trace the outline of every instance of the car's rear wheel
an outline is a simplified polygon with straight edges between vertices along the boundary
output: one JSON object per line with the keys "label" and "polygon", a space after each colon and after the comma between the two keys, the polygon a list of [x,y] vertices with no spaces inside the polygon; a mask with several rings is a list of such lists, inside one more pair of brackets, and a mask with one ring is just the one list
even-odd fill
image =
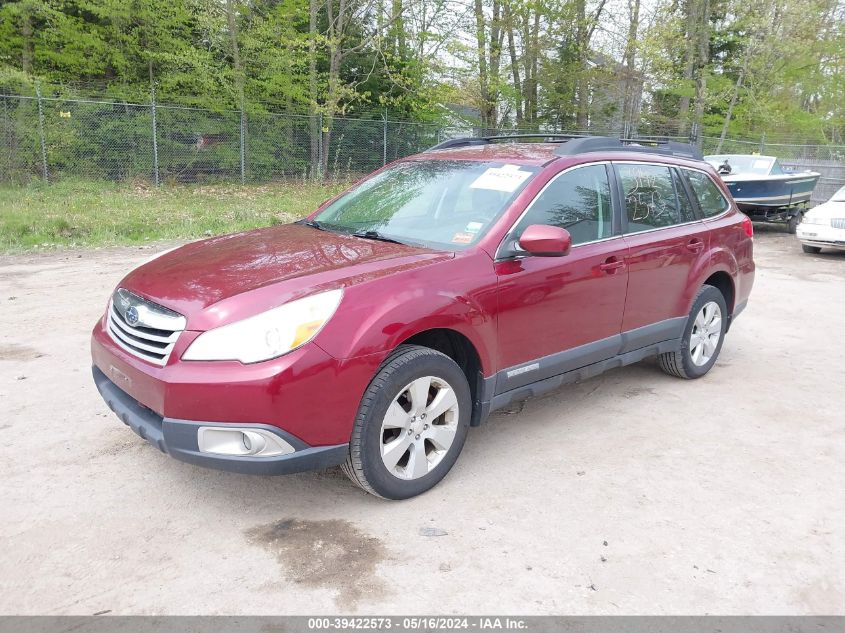
{"label": "car's rear wheel", "polygon": [[707,373],[715,363],[723,344],[727,323],[728,313],[724,297],[718,289],[709,285],[704,285],[698,293],[691,309],[683,335],[679,349],[658,356],[660,368],[668,374],[687,379],[699,378]]}
{"label": "car's rear wheel", "polygon": [[400,346],[383,364],[362,398],[351,437],[349,457],[342,468],[349,478],[368,492],[389,499],[403,499],[415,496],[432,488],[448,473],[460,454],[468,431],[472,404],[470,389],[463,371],[450,357],[429,348],[414,346]]}
{"label": "car's rear wheel", "polygon": [[820,253],[822,249],[819,247],[812,246],[804,244],[802,244],[802,249],[804,253],[812,254],[816,254]]}

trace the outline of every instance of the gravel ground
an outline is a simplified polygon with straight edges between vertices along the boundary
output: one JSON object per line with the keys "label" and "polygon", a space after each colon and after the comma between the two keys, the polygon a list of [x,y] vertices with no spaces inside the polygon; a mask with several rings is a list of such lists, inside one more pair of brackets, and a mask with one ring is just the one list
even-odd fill
{"label": "gravel ground", "polygon": [[518,613],[527,614],[845,614],[845,254],[804,255],[795,239],[779,231],[757,230],[758,279],[748,309],[735,324],[714,370],[703,380],[688,382],[664,376],[651,361],[615,371],[496,413],[487,425],[471,431],[463,454],[449,477],[430,493],[406,502],[385,502],[360,492],[336,470],[273,478],[252,477],[200,469],[168,458],[134,435],[109,412],[91,383],[88,334],[120,276],[153,251],[125,248],[0,257],[0,540],[0,613],[91,614],[267,614],[352,612],[382,614]]}

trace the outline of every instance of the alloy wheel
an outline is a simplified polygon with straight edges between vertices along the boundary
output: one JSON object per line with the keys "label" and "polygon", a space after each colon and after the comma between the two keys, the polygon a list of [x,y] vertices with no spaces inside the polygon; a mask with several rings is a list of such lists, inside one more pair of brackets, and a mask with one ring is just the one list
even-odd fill
{"label": "alloy wheel", "polygon": [[432,376],[425,376],[416,379],[402,389],[388,407],[381,426],[381,455],[384,465],[391,474],[401,479],[409,480],[421,478],[436,468],[448,452],[454,441],[459,419],[459,407],[457,397],[452,387],[443,379]]}
{"label": "alloy wheel", "polygon": [[720,307],[716,302],[710,301],[702,307],[695,319],[690,337],[689,349],[692,362],[698,366],[704,366],[710,361],[717,349],[722,333],[722,312]]}

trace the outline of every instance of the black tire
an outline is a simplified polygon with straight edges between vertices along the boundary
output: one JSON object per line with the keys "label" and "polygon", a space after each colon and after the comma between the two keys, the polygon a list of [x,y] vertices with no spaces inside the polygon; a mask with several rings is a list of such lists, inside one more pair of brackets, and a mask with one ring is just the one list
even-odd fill
{"label": "black tire", "polygon": [[[351,435],[349,456],[341,468],[352,481],[371,494],[393,500],[406,499],[426,492],[442,480],[456,462],[465,441],[472,413],[472,401],[470,389],[463,371],[451,358],[433,349],[411,345],[401,345],[384,362],[364,393]],[[388,408],[403,388],[422,376],[434,376],[447,382],[454,392],[458,403],[458,420],[455,436],[450,447],[437,466],[427,474],[416,479],[402,479],[391,473],[381,460],[381,425]]]}
{"label": "black tire", "polygon": [[802,244],[802,249],[804,253],[813,254],[817,254],[821,252],[821,247],[817,247],[804,244]]}
{"label": "black tire", "polygon": [[[665,373],[684,379],[693,379],[702,377],[711,369],[717,359],[724,341],[728,318],[728,312],[725,299],[721,292],[715,287],[708,285],[703,285],[696,296],[686,323],[679,349],[674,351],[658,355],[659,366]],[[693,362],[690,347],[690,342],[696,317],[704,306],[710,302],[717,303],[721,311],[721,327],[720,336],[715,351],[709,361],[702,365],[697,365]]]}
{"label": "black tire", "polygon": [[801,213],[797,213],[789,218],[787,224],[787,229],[789,234],[796,234],[797,228],[801,221],[803,217]]}

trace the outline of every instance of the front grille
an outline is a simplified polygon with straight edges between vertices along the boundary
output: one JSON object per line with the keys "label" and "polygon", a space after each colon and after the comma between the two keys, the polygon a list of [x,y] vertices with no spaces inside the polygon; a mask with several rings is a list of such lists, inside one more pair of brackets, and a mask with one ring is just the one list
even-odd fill
{"label": "front grille", "polygon": [[833,218],[835,219],[831,219],[831,224],[832,228],[841,229],[845,229],[845,218]]}
{"label": "front grille", "polygon": [[164,307],[142,298],[121,288],[115,292],[109,305],[107,319],[108,325],[107,330],[112,340],[121,348],[133,355],[154,364],[164,366],[167,362],[177,339],[186,326],[185,317]]}

